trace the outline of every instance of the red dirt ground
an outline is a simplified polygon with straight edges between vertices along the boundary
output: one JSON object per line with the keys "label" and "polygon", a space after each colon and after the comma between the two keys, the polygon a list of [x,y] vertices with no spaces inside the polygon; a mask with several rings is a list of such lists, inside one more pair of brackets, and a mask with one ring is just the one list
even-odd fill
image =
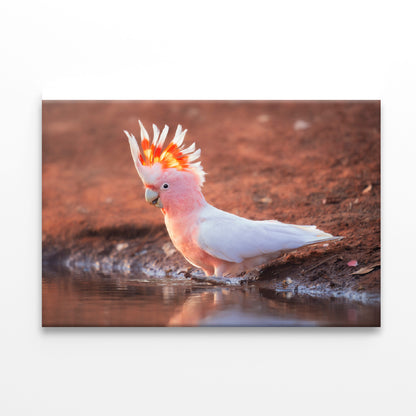
{"label": "red dirt ground", "polygon": [[[314,224],[325,231],[346,237],[339,242],[301,249],[264,267],[257,276],[264,281],[276,278],[284,287],[287,276],[310,287],[347,288],[357,292],[380,293],[380,105],[379,101],[329,102],[153,101],[71,101],[45,101],[43,107],[43,249],[45,257],[60,261],[68,251],[87,250],[93,255],[124,241],[134,242],[124,255],[133,256],[135,248],[140,249],[152,239],[154,250],[150,252],[156,263],[166,257],[161,248],[169,240],[163,225],[163,215],[145,202],[143,187],[133,165],[127,140],[123,133],[124,128],[139,137],[138,117],[151,132],[151,123],[170,126],[173,131],[178,123],[189,130],[184,143],[195,142],[202,151],[201,160],[207,175],[203,191],[208,202],[221,209],[252,219],[277,219],[284,222],[300,224]],[[360,275],[351,275],[355,271],[370,265],[374,271]],[[179,267],[187,264],[179,255],[174,258]],[[346,264],[351,260],[357,260],[359,266],[351,267]]]}

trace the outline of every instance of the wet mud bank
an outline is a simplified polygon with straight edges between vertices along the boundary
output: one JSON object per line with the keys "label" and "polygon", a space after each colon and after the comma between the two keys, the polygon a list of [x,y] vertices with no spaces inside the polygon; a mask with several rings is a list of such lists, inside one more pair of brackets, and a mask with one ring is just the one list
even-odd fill
{"label": "wet mud bank", "polygon": [[[132,277],[139,275],[154,279],[189,280],[212,286],[235,286],[252,285],[278,293],[286,293],[290,296],[300,294],[326,298],[331,297],[343,298],[368,303],[380,303],[379,285],[380,263],[376,261],[369,265],[359,264],[354,267],[348,266],[348,248],[343,241],[323,244],[298,250],[277,259],[273,262],[250,271],[246,275],[221,278],[206,278],[202,271],[190,265],[173,246],[163,226],[156,226],[152,228],[140,230],[132,228],[116,229],[106,229],[84,232],[71,244],[64,247],[56,245],[48,245],[43,247],[43,270],[68,273],[90,272],[110,276],[116,274]],[[134,237],[135,233],[142,236]]]}

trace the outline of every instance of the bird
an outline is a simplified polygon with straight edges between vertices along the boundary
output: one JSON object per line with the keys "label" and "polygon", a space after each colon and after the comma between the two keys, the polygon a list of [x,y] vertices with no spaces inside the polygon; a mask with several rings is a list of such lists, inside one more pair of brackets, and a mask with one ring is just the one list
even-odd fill
{"label": "bird", "polygon": [[124,130],[129,142],[131,153],[137,172],[145,187],[145,200],[162,211],[169,236],[174,246],[192,266],[203,270],[206,276],[215,278],[236,277],[257,267],[263,265],[284,254],[304,246],[343,238],[324,232],[313,225],[301,225],[289,224],[274,220],[251,220],[221,210],[206,202],[201,190],[205,180],[205,172],[200,162],[201,149],[196,149],[195,142],[186,148],[183,141],[188,130],[183,130],[179,123],[174,136],[170,142],[166,142],[169,128],[166,124],[161,132],[153,123],[153,141],[140,120],[141,149],[134,135]]}

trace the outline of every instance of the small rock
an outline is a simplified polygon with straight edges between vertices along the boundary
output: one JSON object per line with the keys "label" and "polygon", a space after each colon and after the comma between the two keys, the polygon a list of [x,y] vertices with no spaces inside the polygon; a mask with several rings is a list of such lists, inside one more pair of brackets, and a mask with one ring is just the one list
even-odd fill
{"label": "small rock", "polygon": [[163,250],[166,256],[166,257],[170,257],[172,255],[176,252],[176,250],[173,245],[172,243],[168,242],[162,246],[162,250]]}
{"label": "small rock", "polygon": [[116,249],[117,251],[121,251],[128,247],[130,245],[127,243],[120,243],[116,245]]}
{"label": "small rock", "polygon": [[187,111],[187,116],[191,118],[195,118],[196,117],[200,114],[200,110],[196,107],[190,107]]}
{"label": "small rock", "polygon": [[294,124],[293,125],[293,129],[296,131],[304,130],[310,127],[310,123],[304,120],[296,120]]}
{"label": "small rock", "polygon": [[261,197],[260,202],[266,204],[270,204],[272,201],[273,200],[269,197],[267,196],[262,198]]}
{"label": "small rock", "polygon": [[266,114],[262,114],[258,116],[257,119],[260,123],[264,123],[269,121],[270,120],[270,116]]}
{"label": "small rock", "polygon": [[88,212],[90,211],[86,208],[82,206],[77,206],[76,208],[77,212],[84,214],[90,213]]}
{"label": "small rock", "polygon": [[282,282],[282,286],[285,288],[287,288],[292,282],[293,284],[293,280],[289,277],[285,278]]}

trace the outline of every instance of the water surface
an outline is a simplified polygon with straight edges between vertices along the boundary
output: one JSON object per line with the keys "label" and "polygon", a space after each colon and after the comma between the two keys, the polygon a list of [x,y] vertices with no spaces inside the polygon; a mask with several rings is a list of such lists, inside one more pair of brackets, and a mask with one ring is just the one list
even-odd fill
{"label": "water surface", "polygon": [[253,284],[240,286],[215,286],[186,279],[166,278],[151,278],[144,276],[108,275],[97,273],[69,273],[65,271],[54,272],[44,270],[42,289],[42,312],[43,326],[378,326],[380,322],[380,305],[369,305],[340,298],[322,298],[296,294],[292,292],[278,292],[269,288],[265,289]]}

